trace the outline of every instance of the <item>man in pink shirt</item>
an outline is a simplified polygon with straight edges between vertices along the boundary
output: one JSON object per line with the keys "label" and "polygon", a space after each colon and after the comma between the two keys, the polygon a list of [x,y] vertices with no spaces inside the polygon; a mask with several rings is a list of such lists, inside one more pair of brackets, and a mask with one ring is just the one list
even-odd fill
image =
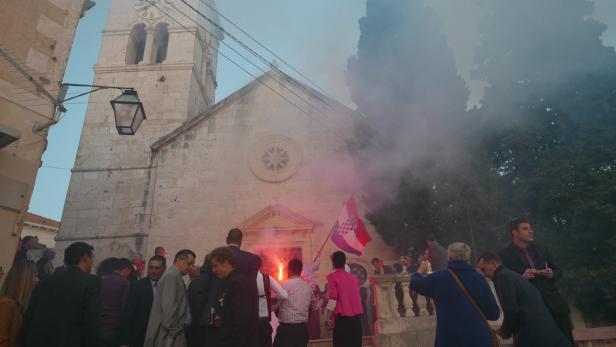
{"label": "man in pink shirt", "polygon": [[331,257],[334,271],[327,275],[328,291],[328,296],[329,300],[327,304],[328,316],[333,312],[334,316],[333,347],[361,347],[362,343],[362,330],[361,317],[363,313],[363,309],[360,294],[360,287],[357,277],[345,271],[346,257],[344,253],[340,251],[335,251]]}

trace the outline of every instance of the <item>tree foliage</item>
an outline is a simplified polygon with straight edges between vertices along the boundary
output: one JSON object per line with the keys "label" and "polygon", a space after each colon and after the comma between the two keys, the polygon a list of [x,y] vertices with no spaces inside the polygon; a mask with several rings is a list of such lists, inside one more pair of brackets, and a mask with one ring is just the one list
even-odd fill
{"label": "tree foliage", "polygon": [[[591,19],[592,5],[585,0],[569,0],[515,1],[497,0],[489,3],[490,13],[482,24],[483,43],[478,52],[476,77],[486,79],[490,85],[486,91],[480,112],[484,121],[482,142],[491,159],[490,168],[500,175],[500,188],[509,199],[513,214],[530,216],[538,238],[549,244],[565,270],[565,288],[587,319],[594,321],[616,321],[616,276],[613,271],[616,258],[613,246],[616,242],[616,135],[616,54],[613,48],[604,46],[599,38],[606,27]],[[520,25],[519,18],[524,18],[524,25]]]}
{"label": "tree foliage", "polygon": [[457,72],[453,55],[440,26],[439,17],[421,0],[368,0],[366,17],[360,20],[361,35],[357,55],[349,60],[347,76],[353,100],[364,117],[359,118],[357,136],[361,145],[356,152],[358,168],[367,179],[364,189],[368,202],[379,202],[367,217],[385,240],[404,254],[411,247],[420,253],[425,247],[425,235],[434,232],[444,245],[452,241],[464,241],[482,250],[499,238],[502,233],[493,233],[494,228],[502,229],[502,210],[493,207],[500,201],[497,192],[492,191],[494,175],[477,172],[481,162],[488,160],[487,153],[481,153],[472,137],[474,123],[465,112],[468,90]]}
{"label": "tree foliage", "polygon": [[390,183],[394,195],[369,213],[368,218],[387,242],[404,252],[410,247],[423,251],[425,233],[435,233],[446,243],[460,240],[474,245],[477,251],[496,250],[510,242],[504,226],[511,217],[526,216],[530,218],[538,240],[548,243],[565,272],[563,287],[588,320],[601,322],[616,321],[616,92],[616,51],[600,42],[605,25],[592,20],[592,4],[584,0],[492,0],[484,3],[488,13],[481,24],[482,45],[477,49],[474,76],[489,83],[480,108],[465,113],[466,89],[455,72],[453,56],[440,29],[437,17],[420,1],[368,0],[367,16],[360,21],[361,35],[357,56],[349,60],[348,77],[352,97],[362,116],[357,128],[361,146],[355,150],[360,171],[371,158],[381,169],[368,175],[366,190],[369,200]]}

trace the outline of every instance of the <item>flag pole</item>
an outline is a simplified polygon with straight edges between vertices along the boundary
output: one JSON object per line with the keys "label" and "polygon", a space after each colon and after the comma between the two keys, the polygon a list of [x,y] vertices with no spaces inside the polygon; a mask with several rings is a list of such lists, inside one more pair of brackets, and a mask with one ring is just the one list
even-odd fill
{"label": "flag pole", "polygon": [[323,242],[318,252],[313,261],[314,264],[320,257],[325,246],[327,242],[331,237],[332,234],[334,230],[334,227],[332,227],[328,235]]}

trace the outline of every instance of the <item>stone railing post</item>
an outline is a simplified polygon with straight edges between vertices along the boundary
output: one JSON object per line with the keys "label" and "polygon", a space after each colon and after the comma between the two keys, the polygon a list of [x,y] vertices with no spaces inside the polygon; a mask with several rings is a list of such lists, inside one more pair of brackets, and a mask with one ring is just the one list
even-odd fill
{"label": "stone railing post", "polygon": [[406,311],[406,316],[411,316],[413,315],[412,306],[412,301],[410,295],[409,282],[403,282],[402,285],[404,296],[404,307]]}

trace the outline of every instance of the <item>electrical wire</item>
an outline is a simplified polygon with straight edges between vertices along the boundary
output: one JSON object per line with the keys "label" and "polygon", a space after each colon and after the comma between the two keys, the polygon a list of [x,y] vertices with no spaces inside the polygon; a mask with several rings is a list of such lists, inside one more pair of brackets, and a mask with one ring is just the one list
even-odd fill
{"label": "electrical wire", "polygon": [[[270,69],[274,70],[288,78],[293,84],[302,89],[306,92],[313,97],[323,101],[325,105],[329,106],[320,96],[314,93],[314,91],[307,88],[302,84],[291,78],[277,67],[243,42],[227,31],[221,26],[206,16],[193,6],[184,0],[179,0],[219,30],[223,32],[227,36],[228,36],[246,50],[252,54],[264,63],[270,67]],[[223,42],[225,41],[219,40]]]}
{"label": "electrical wire", "polygon": [[[339,136],[339,134],[328,126],[318,119],[313,117],[310,113],[303,109],[276,90],[271,87],[244,67],[207,42],[204,42],[202,38],[194,32],[188,28],[178,20],[167,12],[160,8],[152,1],[148,0],[152,5],[179,25],[189,32],[191,32],[195,37],[198,40],[203,44],[208,46],[246,73],[252,77],[257,81],[276,94],[293,106],[323,127],[334,135]],[[204,30],[208,31],[195,21],[192,18],[188,17],[190,20]]]}
{"label": "electrical wire", "polygon": [[322,92],[327,96],[330,97],[325,89],[324,89],[311,79],[299,71],[294,67],[288,63],[282,58],[263,44],[256,39],[224,15],[213,6],[209,4],[206,0],[199,0],[212,11],[228,22],[242,33],[268,52],[273,55],[276,59],[280,61],[296,73],[314,86]]}
{"label": "electrical wire", "polygon": [[[275,78],[267,71],[263,69],[248,58],[237,50],[228,44],[223,40],[197,22],[185,13],[179,9],[172,3],[170,4],[173,8],[198,26],[203,30],[211,35],[215,37],[224,45],[230,49],[249,63],[255,67],[263,73],[273,79]],[[312,103],[305,99],[287,86],[283,85],[283,88],[287,89],[290,92],[305,103],[310,107],[313,107]],[[327,116],[326,115],[322,113],[323,116]],[[267,62],[266,60],[266,64],[270,64]]]}
{"label": "electrical wire", "polygon": [[67,168],[54,166],[46,165],[42,165],[41,168],[47,168],[51,169],[62,170],[70,171],[73,169]]}

